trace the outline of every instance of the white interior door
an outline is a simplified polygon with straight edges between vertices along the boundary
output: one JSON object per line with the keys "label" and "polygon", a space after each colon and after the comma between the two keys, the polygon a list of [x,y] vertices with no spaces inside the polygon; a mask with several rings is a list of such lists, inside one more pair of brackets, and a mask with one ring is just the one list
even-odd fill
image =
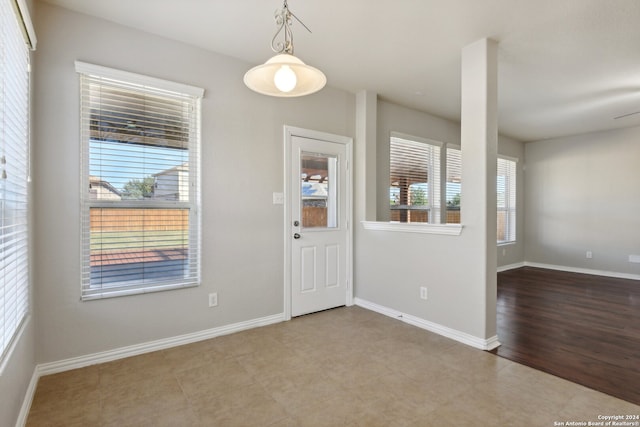
{"label": "white interior door", "polygon": [[289,182],[288,215],[290,224],[287,228],[290,252],[290,315],[296,316],[340,306],[350,303],[349,293],[350,261],[351,256],[349,227],[350,197],[350,178],[348,172],[348,157],[350,145],[343,143],[351,139],[335,141],[292,134],[289,137]]}

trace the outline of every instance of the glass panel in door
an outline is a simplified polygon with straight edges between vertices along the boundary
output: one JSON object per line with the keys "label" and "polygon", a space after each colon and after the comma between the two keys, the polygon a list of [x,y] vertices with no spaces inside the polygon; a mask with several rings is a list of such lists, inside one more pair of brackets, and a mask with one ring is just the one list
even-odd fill
{"label": "glass panel in door", "polygon": [[337,185],[337,173],[338,157],[316,153],[303,152],[300,157],[301,185],[301,215],[303,228],[338,228]]}

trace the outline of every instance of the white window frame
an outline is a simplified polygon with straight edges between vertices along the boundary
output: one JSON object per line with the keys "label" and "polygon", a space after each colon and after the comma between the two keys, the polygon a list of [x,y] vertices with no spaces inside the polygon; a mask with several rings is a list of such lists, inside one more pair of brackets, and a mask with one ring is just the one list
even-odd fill
{"label": "white window frame", "polygon": [[[116,201],[91,199],[88,188],[90,178],[89,167],[89,147],[90,139],[89,120],[81,117],[82,164],[80,177],[82,201],[82,277],[81,300],[89,300],[153,292],[196,286],[200,285],[201,255],[200,163],[201,127],[201,100],[204,94],[204,89],[128,72],[76,61],[76,72],[80,74],[80,79],[97,77],[139,86],[143,90],[164,91],[171,93],[189,96],[193,102],[193,117],[195,121],[189,142],[189,200],[120,200]],[[117,282],[117,285],[105,285],[95,286],[91,284],[90,247],[90,208],[112,208],[114,207],[144,209],[167,208],[183,208],[189,210],[189,244],[188,263],[191,273],[183,279],[167,280],[160,280],[156,282],[142,281]]]}
{"label": "white window frame", "polygon": [[[517,240],[516,224],[517,220],[517,181],[518,159],[511,157],[498,154],[496,167],[498,172],[500,169],[500,162],[509,162],[509,170],[506,176],[508,181],[505,186],[505,208],[499,207],[499,196],[497,199],[497,220],[499,217],[501,210],[505,212],[504,227],[503,233],[506,239],[499,240],[497,235],[497,245],[514,244]],[[496,185],[497,189],[501,175],[497,172]],[[498,234],[502,231],[498,228]]]}
{"label": "white window frame", "polygon": [[23,0],[0,0],[0,85],[0,168],[0,374],[2,374],[18,342],[31,311],[29,267],[30,263],[29,244],[30,227],[29,223],[30,209],[29,196],[30,138],[30,50],[35,50],[36,40],[28,9]]}

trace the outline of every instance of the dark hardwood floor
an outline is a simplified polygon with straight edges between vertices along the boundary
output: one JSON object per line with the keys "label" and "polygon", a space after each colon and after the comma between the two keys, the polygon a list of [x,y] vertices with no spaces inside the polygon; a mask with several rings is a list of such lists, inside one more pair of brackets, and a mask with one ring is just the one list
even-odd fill
{"label": "dark hardwood floor", "polygon": [[640,405],[640,281],[604,277],[526,267],[498,273],[498,299],[497,314],[498,336],[502,345],[492,352],[500,356],[625,400]]}

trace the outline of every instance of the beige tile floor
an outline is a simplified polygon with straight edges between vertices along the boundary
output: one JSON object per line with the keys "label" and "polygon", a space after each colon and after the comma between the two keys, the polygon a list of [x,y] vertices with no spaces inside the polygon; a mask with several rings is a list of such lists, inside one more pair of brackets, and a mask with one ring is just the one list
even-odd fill
{"label": "beige tile floor", "polygon": [[571,422],[597,422],[599,415],[640,415],[640,407],[498,357],[358,307],[349,307],[313,314],[282,323],[175,348],[48,376],[40,379],[28,420],[28,426],[322,426],[557,426]]}

